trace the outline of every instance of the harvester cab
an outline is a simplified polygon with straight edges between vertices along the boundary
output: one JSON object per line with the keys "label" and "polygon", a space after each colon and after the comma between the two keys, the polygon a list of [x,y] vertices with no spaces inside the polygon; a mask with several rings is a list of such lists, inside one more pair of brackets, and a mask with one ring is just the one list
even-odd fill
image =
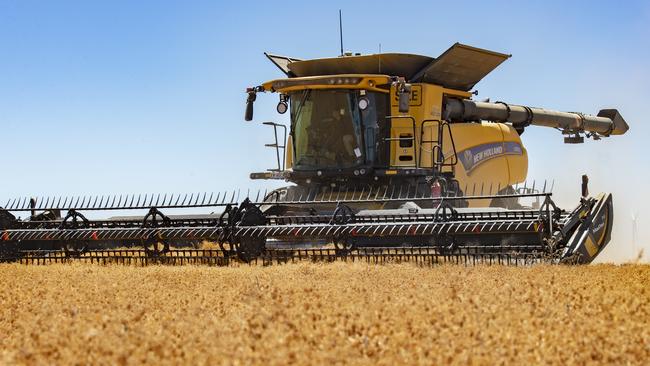
{"label": "harvester cab", "polygon": [[[609,242],[613,219],[612,197],[608,193],[589,198],[584,180],[583,193],[575,210],[560,210],[552,200],[551,185],[526,183],[528,158],[520,136],[529,125],[560,129],[568,144],[626,133],[628,126],[616,109],[601,110],[597,116],[514,105],[504,102],[472,101],[474,85],[507,59],[508,55],[456,43],[437,58],[410,54],[392,53],[305,60],[267,54],[268,58],[285,74],[284,78],[268,81],[247,90],[245,121],[254,120],[254,103],[260,93],[278,93],[277,113],[290,113],[290,126],[272,122],[263,123],[273,128],[275,141],[267,145],[275,150],[276,167],[264,172],[250,174],[252,179],[279,179],[294,183],[280,189],[243,196],[235,194],[149,195],[20,199],[9,200],[0,211],[0,257],[6,260],[37,261],[46,258],[116,260],[112,246],[138,246],[144,248],[136,257],[161,263],[181,261],[223,263],[232,253],[245,262],[258,259],[288,261],[305,255],[313,259],[359,258],[364,260],[415,259],[422,263],[459,262],[519,263],[544,262],[590,263]],[[96,220],[86,219],[85,211],[141,210],[145,216],[125,216]],[[219,244],[218,254],[205,255],[173,248],[205,240]],[[222,213],[202,215],[170,215],[174,209],[221,207]],[[15,218],[22,212],[32,214],[27,220]],[[535,200],[537,205],[525,205],[523,198]]]}
{"label": "harvester cab", "polygon": [[[401,187],[406,190],[423,194],[427,192],[449,196],[485,194],[500,195],[514,193],[514,187],[527,179],[527,153],[519,137],[527,126],[536,125],[561,129],[566,142],[583,141],[583,135],[595,138],[626,133],[628,126],[616,110],[603,110],[596,116],[559,112],[499,102],[473,102],[471,91],[477,83],[511,56],[456,43],[437,58],[408,54],[357,55],[303,61],[298,59],[265,54],[287,77],[270,81],[248,90],[247,120],[252,119],[252,104],[258,92],[279,93],[278,113],[291,112],[288,140],[276,143],[267,145],[278,149],[282,145],[285,164],[267,172],[251,174],[252,179],[284,179],[295,183],[301,188],[332,187],[346,191],[360,187]],[[490,200],[455,201],[455,206],[484,207],[517,207],[516,200],[499,197]]]}

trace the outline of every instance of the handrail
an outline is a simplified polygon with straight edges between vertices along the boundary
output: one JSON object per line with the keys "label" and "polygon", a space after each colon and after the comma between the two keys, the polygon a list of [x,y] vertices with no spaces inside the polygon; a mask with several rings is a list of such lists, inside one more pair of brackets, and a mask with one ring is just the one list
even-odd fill
{"label": "handrail", "polygon": [[[458,162],[455,144],[449,123],[448,122],[436,119],[428,119],[422,121],[420,135],[420,147],[421,151],[429,152],[424,149],[424,145],[428,143],[434,145],[431,149],[431,156],[432,168],[438,171],[443,167],[448,166],[455,166]],[[449,133],[450,141],[452,146],[453,158],[450,163],[445,163],[445,158],[443,148],[443,139],[445,126]],[[433,140],[424,140],[424,131],[427,123],[436,124],[438,131],[437,139]]]}
{"label": "handrail", "polygon": [[[270,121],[262,123],[265,125],[273,126],[274,131],[275,143],[271,144],[265,144],[265,148],[266,147],[276,148],[276,154],[278,169],[268,169],[268,171],[281,171],[285,170],[286,160],[286,150],[287,132],[287,128],[285,125],[277,123]],[[283,145],[279,145],[277,129],[279,127],[284,129]],[[280,162],[280,149],[283,152],[282,157],[282,162]]]}

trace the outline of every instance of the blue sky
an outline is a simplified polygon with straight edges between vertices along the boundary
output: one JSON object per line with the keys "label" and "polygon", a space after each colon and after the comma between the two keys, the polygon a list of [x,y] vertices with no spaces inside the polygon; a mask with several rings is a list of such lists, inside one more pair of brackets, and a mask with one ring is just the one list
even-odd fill
{"label": "blue sky", "polygon": [[[259,96],[254,124],[243,122],[245,88],[282,75],[262,56],[264,51],[306,58],[338,55],[338,8],[343,9],[345,49],[363,53],[388,52],[408,52],[436,56],[457,41],[514,55],[478,85],[479,97],[549,108],[594,113],[605,107],[618,107],[632,128],[626,136],[575,146],[564,145],[558,131],[530,128],[523,137],[530,156],[530,178],[556,180],[557,199],[567,207],[577,202],[580,174],[587,173],[592,177],[592,191],[613,191],[617,210],[616,249],[607,251],[612,259],[629,258],[644,244],[649,255],[650,213],[643,211],[650,203],[646,186],[650,173],[646,147],[650,131],[645,116],[650,95],[650,3],[642,1],[541,2],[423,2],[335,1],[313,3],[302,1],[266,2],[168,1],[1,1],[0,6],[0,127],[2,179],[0,199],[23,195],[213,191],[235,187],[252,188],[269,184],[248,181],[248,172],[264,170],[274,164],[274,155],[262,145],[271,141],[271,131],[258,123],[265,120],[286,121],[275,113],[276,96]],[[632,213],[637,212],[637,248],[632,248]]]}

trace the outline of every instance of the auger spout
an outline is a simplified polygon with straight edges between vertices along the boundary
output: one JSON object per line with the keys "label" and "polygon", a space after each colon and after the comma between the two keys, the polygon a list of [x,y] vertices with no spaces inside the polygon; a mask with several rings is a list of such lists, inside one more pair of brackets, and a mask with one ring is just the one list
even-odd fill
{"label": "auger spout", "polygon": [[585,132],[594,133],[600,136],[622,135],[630,128],[616,109],[603,109],[596,116],[573,112],[562,112],[526,106],[514,105],[502,102],[479,102],[467,99],[448,99],[445,105],[443,114],[445,119],[454,122],[476,121],[481,120],[512,123],[516,127],[525,127],[529,125],[558,128],[567,133],[581,133]]}

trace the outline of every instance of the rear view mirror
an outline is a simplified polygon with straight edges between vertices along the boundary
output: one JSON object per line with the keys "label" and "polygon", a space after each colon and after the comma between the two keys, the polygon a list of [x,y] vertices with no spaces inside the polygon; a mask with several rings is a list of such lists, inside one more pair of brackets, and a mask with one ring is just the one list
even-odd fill
{"label": "rear view mirror", "polygon": [[248,91],[248,97],[246,103],[245,117],[245,121],[252,121],[253,117],[253,106],[254,102],[256,99],[256,93],[254,90],[250,89]]}
{"label": "rear view mirror", "polygon": [[401,88],[398,91],[398,109],[400,113],[408,113],[409,109],[410,98],[411,90],[411,85],[409,84],[403,84]]}
{"label": "rear view mirror", "polygon": [[398,101],[399,108],[399,112],[402,113],[408,113],[409,109],[409,95],[405,93],[400,93],[399,96],[399,103]]}

